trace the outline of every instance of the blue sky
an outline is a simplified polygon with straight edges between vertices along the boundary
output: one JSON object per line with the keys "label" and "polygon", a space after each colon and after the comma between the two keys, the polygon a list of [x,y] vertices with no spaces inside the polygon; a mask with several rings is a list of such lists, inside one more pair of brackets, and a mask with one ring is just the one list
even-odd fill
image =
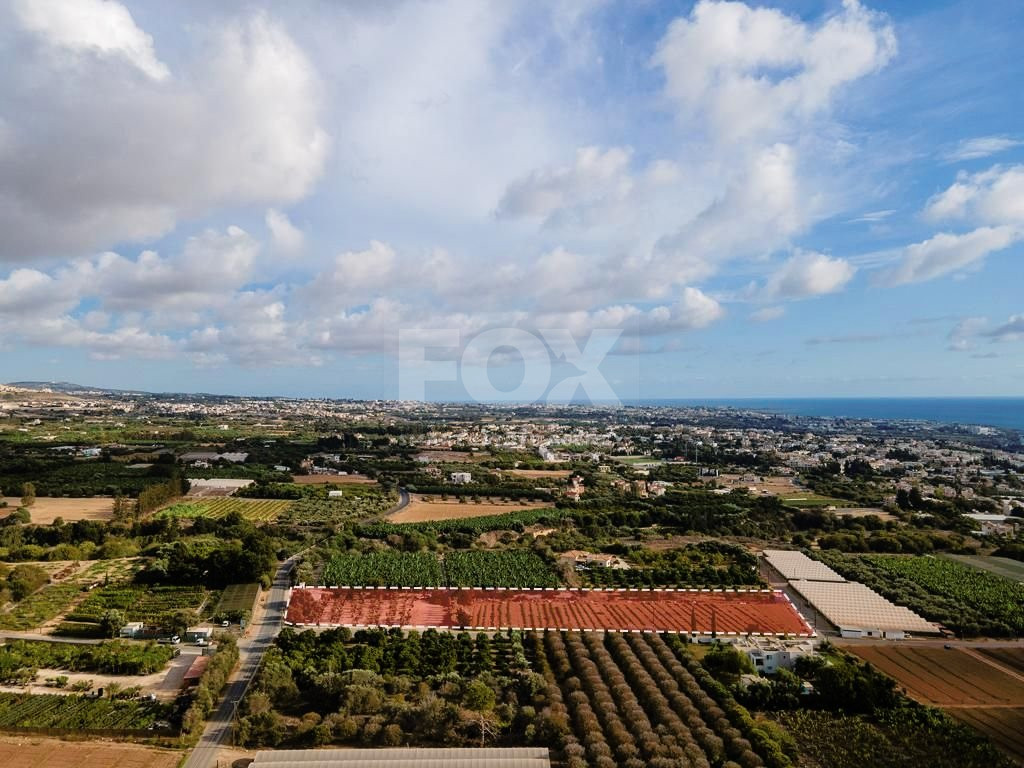
{"label": "blue sky", "polygon": [[[522,334],[562,328],[583,351],[596,330],[622,333],[599,370],[621,398],[1016,395],[1024,391],[1024,61],[1018,52],[1024,9],[1018,2],[683,2],[400,0],[378,3],[159,3],[106,0],[1,0],[0,34],[0,380],[59,380],[148,390],[395,398],[410,363],[399,346],[431,328],[455,331],[456,347],[426,354],[459,360],[465,372],[488,366],[495,388],[514,393],[524,371],[549,362],[510,350]],[[429,397],[464,397],[459,381],[430,385]],[[490,357],[471,342],[489,328],[502,343]]]}

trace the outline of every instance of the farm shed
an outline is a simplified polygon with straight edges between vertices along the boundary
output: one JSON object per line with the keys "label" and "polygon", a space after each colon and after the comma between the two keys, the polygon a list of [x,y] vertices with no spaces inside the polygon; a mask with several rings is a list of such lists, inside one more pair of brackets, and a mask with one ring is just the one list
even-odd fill
{"label": "farm shed", "polygon": [[119,632],[119,636],[122,638],[139,638],[143,633],[145,628],[143,622],[129,622],[122,627]]}
{"label": "farm shed", "polygon": [[763,555],[765,562],[783,578],[788,581],[795,580],[803,580],[827,582],[845,582],[844,578],[825,564],[810,558],[802,552],[782,550],[764,550]]}
{"label": "farm shed", "polygon": [[937,625],[924,619],[907,608],[896,605],[864,585],[857,582],[829,582],[805,580],[790,581],[790,587],[839,630],[841,636],[849,638],[870,637],[901,639],[908,633],[929,634],[939,635],[941,631]]}
{"label": "farm shed", "polygon": [[206,655],[196,656],[196,657],[184,675],[182,684],[184,688],[192,687],[198,684],[200,678],[207,667],[211,657]]}
{"label": "farm shed", "polygon": [[549,768],[550,762],[547,748],[411,748],[272,750],[258,752],[251,765],[255,768]]}

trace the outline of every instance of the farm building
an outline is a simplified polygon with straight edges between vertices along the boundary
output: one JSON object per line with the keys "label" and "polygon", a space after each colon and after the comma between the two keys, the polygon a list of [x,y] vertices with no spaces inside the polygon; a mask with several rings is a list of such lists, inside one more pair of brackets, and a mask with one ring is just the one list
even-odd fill
{"label": "farm building", "polygon": [[270,750],[258,752],[251,766],[255,768],[348,768],[442,768],[549,768],[550,760],[547,748],[456,748],[441,747],[435,748],[334,749]]}
{"label": "farm building", "polygon": [[144,628],[144,622],[130,622],[122,627],[119,632],[119,636],[122,638],[138,638],[143,634]]}
{"label": "farm building", "polygon": [[467,484],[472,482],[472,474],[469,472],[452,472],[450,475],[450,482],[454,484]]}
{"label": "farm building", "polygon": [[813,643],[808,641],[794,642],[787,642],[777,638],[751,636],[747,638],[741,638],[732,644],[734,648],[748,657],[758,672],[771,674],[782,668],[791,668],[799,657],[815,654],[815,649]]}
{"label": "farm building", "polygon": [[867,637],[901,639],[909,633],[939,635],[941,631],[938,625],[927,621],[907,608],[896,605],[864,585],[857,582],[836,582],[801,580],[793,580],[788,583],[794,591],[838,630],[842,637],[851,638]]}
{"label": "farm building", "polygon": [[191,627],[186,630],[184,634],[184,640],[187,642],[195,642],[199,640],[210,641],[212,638],[214,630],[212,627]]}
{"label": "farm building", "polygon": [[815,560],[798,551],[776,550],[764,550],[763,555],[764,560],[771,569],[786,581],[803,580],[829,582],[845,582],[844,578],[825,564]]}

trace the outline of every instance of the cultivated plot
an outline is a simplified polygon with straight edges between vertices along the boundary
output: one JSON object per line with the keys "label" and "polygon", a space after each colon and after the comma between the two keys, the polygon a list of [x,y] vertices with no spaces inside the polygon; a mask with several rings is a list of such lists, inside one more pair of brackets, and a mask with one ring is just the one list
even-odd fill
{"label": "cultivated plot", "polygon": [[737,591],[545,590],[300,588],[292,591],[287,617],[289,623],[307,625],[436,627],[480,629],[553,629],[682,632],[733,634],[759,633],[805,635],[812,632],[781,591]]}

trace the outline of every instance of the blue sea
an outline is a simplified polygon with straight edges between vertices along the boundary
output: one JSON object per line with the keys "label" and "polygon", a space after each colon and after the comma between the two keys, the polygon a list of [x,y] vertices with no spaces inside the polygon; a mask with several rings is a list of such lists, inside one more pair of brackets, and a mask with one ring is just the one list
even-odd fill
{"label": "blue sea", "polygon": [[1024,397],[981,397],[971,398],[936,397],[932,398],[796,398],[774,399],[666,399],[637,401],[632,404],[645,405],[726,407],[772,413],[816,417],[897,420],[908,419],[966,425],[986,425],[1024,431]]}

